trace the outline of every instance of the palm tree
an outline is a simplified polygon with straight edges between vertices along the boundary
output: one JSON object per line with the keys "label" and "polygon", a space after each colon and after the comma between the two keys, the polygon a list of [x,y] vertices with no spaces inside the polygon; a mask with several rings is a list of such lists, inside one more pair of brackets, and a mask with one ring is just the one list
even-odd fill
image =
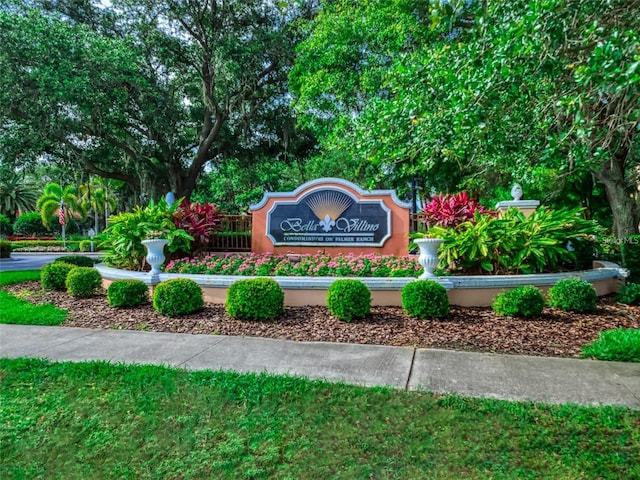
{"label": "palm tree", "polygon": [[47,228],[51,229],[50,218],[57,213],[60,215],[60,210],[63,205],[63,213],[65,220],[75,215],[85,219],[87,213],[78,200],[76,187],[70,185],[63,189],[58,183],[50,183],[45,186],[43,195],[39,197],[36,204],[36,208],[40,213],[43,223]]}
{"label": "palm tree", "polygon": [[37,192],[35,186],[25,180],[25,175],[14,172],[8,172],[0,178],[0,213],[4,214],[13,219],[17,218],[22,213],[32,211],[35,209],[37,198]]}
{"label": "palm tree", "polygon": [[99,217],[101,212],[105,212],[105,228],[107,221],[107,212],[115,210],[116,206],[115,198],[109,194],[107,181],[102,180],[98,177],[93,177],[89,183],[83,184],[79,187],[81,193],[80,200],[83,207],[86,211],[91,210],[94,212],[94,230],[96,234],[99,232]]}

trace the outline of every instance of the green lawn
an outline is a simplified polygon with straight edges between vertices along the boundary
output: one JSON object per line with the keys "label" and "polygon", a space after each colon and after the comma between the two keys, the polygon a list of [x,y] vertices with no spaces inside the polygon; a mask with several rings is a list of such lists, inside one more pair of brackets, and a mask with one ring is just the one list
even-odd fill
{"label": "green lawn", "polygon": [[0,286],[7,285],[29,281],[40,281],[40,270],[26,270],[24,271],[12,271],[0,272]]}
{"label": "green lawn", "polygon": [[104,363],[49,363],[38,360],[0,360],[0,479],[92,479],[96,478],[167,479],[322,479],[329,478],[352,479],[623,479],[640,478],[640,413],[620,408],[592,408],[481,400],[377,388],[367,388],[281,377],[213,372],[188,372],[160,367],[111,365]]}
{"label": "green lawn", "polygon": [[[47,303],[36,305],[16,297],[16,296],[4,291],[0,291],[0,324],[7,324],[40,325],[59,325],[66,319],[68,311],[58,308],[51,304]],[[4,272],[0,273],[0,286],[18,283],[33,280],[40,280],[40,270],[31,270],[29,271],[24,271]]]}

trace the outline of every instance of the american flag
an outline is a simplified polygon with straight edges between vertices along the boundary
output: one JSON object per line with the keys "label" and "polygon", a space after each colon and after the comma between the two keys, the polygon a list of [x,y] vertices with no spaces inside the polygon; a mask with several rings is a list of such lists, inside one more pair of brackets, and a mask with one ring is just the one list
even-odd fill
{"label": "american flag", "polygon": [[64,226],[65,224],[65,220],[64,205],[61,204],[59,211],[59,224]]}

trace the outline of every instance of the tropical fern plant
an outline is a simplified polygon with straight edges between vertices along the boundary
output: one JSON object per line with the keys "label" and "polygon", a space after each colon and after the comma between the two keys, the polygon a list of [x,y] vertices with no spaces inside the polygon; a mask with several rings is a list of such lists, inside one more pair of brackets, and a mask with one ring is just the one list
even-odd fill
{"label": "tropical fern plant", "polygon": [[86,211],[78,199],[76,187],[69,185],[63,189],[58,183],[50,183],[44,186],[43,194],[38,199],[36,203],[36,210],[40,213],[43,224],[49,229],[51,229],[51,220],[52,216],[59,214],[61,205],[64,204],[64,211],[65,219],[69,219],[70,216],[77,216],[83,219],[86,218]]}

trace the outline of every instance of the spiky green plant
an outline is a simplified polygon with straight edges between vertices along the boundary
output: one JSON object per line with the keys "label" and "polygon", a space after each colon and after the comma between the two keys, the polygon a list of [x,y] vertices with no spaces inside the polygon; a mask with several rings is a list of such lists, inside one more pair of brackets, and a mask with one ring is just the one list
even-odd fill
{"label": "spiky green plant", "polygon": [[34,186],[27,181],[23,175],[11,171],[9,174],[3,174],[0,178],[0,213],[4,214],[13,219],[14,219],[21,213],[33,211],[37,200],[37,193]]}

